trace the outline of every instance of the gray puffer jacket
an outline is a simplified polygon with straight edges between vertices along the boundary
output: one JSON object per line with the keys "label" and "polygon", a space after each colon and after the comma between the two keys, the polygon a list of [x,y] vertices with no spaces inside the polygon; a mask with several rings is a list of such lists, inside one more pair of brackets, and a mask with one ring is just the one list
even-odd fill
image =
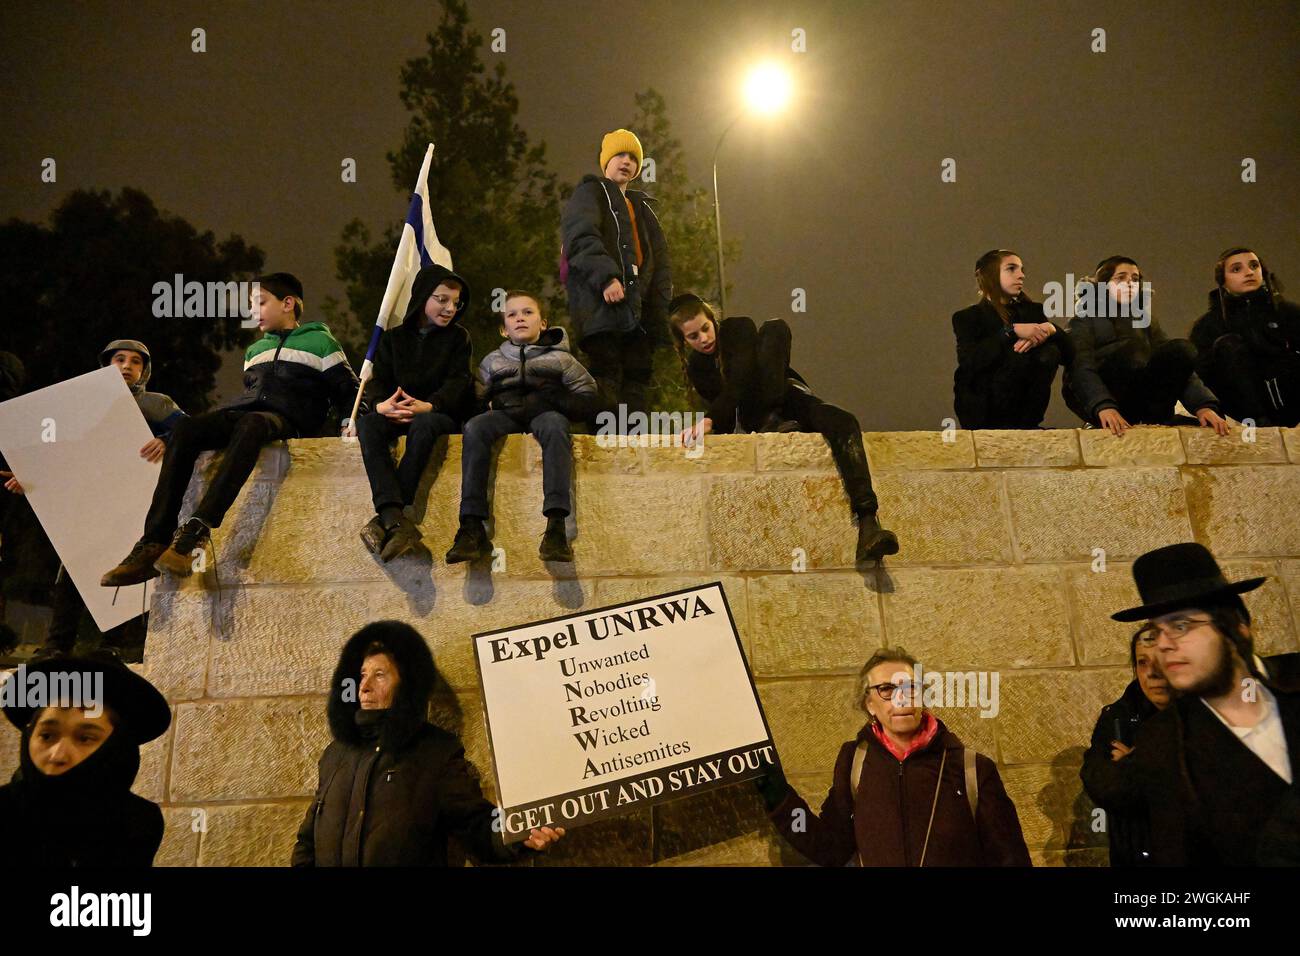
{"label": "gray puffer jacket", "polygon": [[584,419],[597,399],[597,389],[594,379],[580,362],[571,354],[567,334],[562,327],[544,329],[536,343],[520,346],[507,340],[482,360],[478,369],[477,391],[479,399],[494,410],[514,412],[526,407],[537,408],[537,399],[544,398],[548,406],[574,419]]}

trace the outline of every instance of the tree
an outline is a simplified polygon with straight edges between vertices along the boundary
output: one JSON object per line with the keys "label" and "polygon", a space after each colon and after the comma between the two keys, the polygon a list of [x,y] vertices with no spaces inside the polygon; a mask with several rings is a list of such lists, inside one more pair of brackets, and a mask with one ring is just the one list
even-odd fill
{"label": "tree", "polygon": [[[473,300],[463,320],[473,339],[476,355],[482,355],[501,344],[492,287],[533,289],[544,299],[552,322],[564,317],[563,300],[558,288],[559,210],[556,177],[546,169],[545,143],[533,144],[515,120],[519,102],[501,61],[490,72],[479,57],[484,37],[470,27],[465,0],[444,0],[443,16],[436,30],[427,36],[428,53],[406,62],[401,71],[401,101],[411,114],[400,148],[386,154],[396,189],[409,196],[429,142],[436,144],[428,182],[431,211],[441,241],[452,252],[455,269],[472,284]],[[360,219],[347,223],[335,253],[338,278],[345,283],[347,310],[338,301],[326,301],[325,310],[333,330],[358,365],[379,309],[405,213],[405,203],[394,203],[393,218],[377,243]]]}
{"label": "tree", "polygon": [[246,333],[237,314],[224,318],[157,318],[154,313],[154,285],[182,274],[184,281],[223,282],[254,278],[263,265],[263,252],[235,234],[219,242],[211,231],[201,232],[183,218],[160,212],[145,192],[125,187],[115,198],[107,191],[75,190],[52,212],[50,227],[14,219],[0,226],[0,294],[8,312],[0,332],[0,349],[17,354],[26,366],[28,392],[97,368],[100,349],[114,338],[136,338],[148,345],[155,362],[148,387],[169,394],[190,414],[207,409],[220,361],[219,350],[235,347]]}

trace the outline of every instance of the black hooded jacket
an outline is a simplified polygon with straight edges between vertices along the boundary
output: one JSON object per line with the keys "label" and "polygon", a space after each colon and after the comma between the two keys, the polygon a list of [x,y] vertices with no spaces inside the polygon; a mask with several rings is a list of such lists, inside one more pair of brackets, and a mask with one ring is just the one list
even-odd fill
{"label": "black hooded jacket", "polygon": [[30,759],[29,744],[33,727],[29,724],[21,734],[20,766],[9,784],[0,787],[0,816],[4,829],[2,855],[6,868],[17,878],[30,867],[150,867],[164,835],[164,820],[158,805],[130,792],[140,765],[139,746],[118,726],[88,758],[60,775],[50,776],[40,771]]}
{"label": "black hooded jacket", "polygon": [[1273,295],[1267,287],[1244,295],[1233,295],[1217,287],[1209,293],[1209,309],[1193,325],[1189,337],[1198,350],[1198,372],[1213,389],[1213,346],[1218,337],[1229,334],[1239,334],[1253,355],[1264,362],[1287,353],[1300,354],[1300,306]]}
{"label": "black hooded jacket", "polygon": [[1111,741],[1116,740],[1132,747],[1140,725],[1159,712],[1142,691],[1137,680],[1132,680],[1119,699],[1103,708],[1094,729],[1091,744],[1084,756],[1080,776],[1089,797],[1106,812],[1106,830],[1109,840],[1111,866],[1118,867],[1150,865],[1150,827],[1147,808],[1143,800],[1135,764],[1129,755],[1117,761],[1111,759]]}
{"label": "black hooded jacket", "polygon": [[[466,850],[483,862],[509,862],[517,856],[493,831],[494,807],[483,798],[479,784],[457,737],[426,722],[427,705],[436,677],[432,656],[417,631],[398,621],[380,621],[362,629],[345,643],[331,685],[327,714],[334,739],[320,759],[318,788],[299,831],[292,858],[293,866],[447,866],[449,835],[456,835]],[[386,711],[362,711],[357,698],[365,649],[378,640],[397,666],[399,681],[392,707]]]}
{"label": "black hooded jacket", "polygon": [[[1008,325],[1004,323],[992,303],[985,299],[953,314],[951,321],[956,343],[957,366],[954,375],[954,409],[959,420],[968,429],[988,420],[993,371],[1014,356],[1015,339],[1007,334]],[[1073,354],[1069,339],[1058,322],[1047,318],[1042,304],[1021,298],[1007,303],[1011,325],[1021,323],[1036,324],[1049,321],[1059,329],[1043,345],[1055,345],[1060,354],[1062,363],[1068,362]]]}
{"label": "black hooded jacket", "polygon": [[[638,189],[627,189],[625,200],[617,185],[603,176],[587,175],[581,181],[566,204],[562,216],[563,251],[567,264],[566,289],[573,336],[580,345],[587,335],[612,331],[629,332],[642,327],[655,343],[667,338],[667,307],[672,295],[671,267],[666,239],[652,205],[654,199]],[[604,301],[603,292],[611,279],[620,279],[625,291],[625,298],[616,304]],[[636,266],[636,247],[626,200],[630,200],[636,211],[636,224],[643,256],[639,271]]]}
{"label": "black hooded jacket", "polygon": [[[461,322],[470,304],[470,287],[462,277],[440,265],[434,264],[420,270],[414,281],[409,305],[401,324],[382,333],[373,363],[372,378],[366,390],[372,408],[392,395],[399,385],[407,395],[431,403],[434,411],[443,413],[462,423],[468,416],[473,397],[471,337]],[[432,324],[422,335],[421,328],[426,301],[440,283],[449,278],[461,285],[460,306],[453,320],[443,328]]]}

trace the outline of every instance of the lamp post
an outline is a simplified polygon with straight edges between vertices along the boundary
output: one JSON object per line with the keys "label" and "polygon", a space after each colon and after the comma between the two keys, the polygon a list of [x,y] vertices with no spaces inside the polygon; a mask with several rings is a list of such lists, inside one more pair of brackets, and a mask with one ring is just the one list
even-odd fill
{"label": "lamp post", "polygon": [[[745,92],[749,110],[763,114],[772,114],[780,110],[790,97],[790,83],[786,73],[774,65],[765,64],[752,71],[746,83]],[[726,298],[725,266],[722,239],[720,204],[718,184],[718,156],[725,137],[746,113],[741,109],[724,129],[718,140],[713,156],[712,165],[720,314],[724,318],[727,312]]]}

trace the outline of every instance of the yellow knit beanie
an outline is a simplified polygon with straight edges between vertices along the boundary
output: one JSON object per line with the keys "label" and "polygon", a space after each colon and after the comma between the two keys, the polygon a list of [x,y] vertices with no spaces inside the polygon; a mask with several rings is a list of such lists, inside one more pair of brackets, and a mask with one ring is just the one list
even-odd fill
{"label": "yellow knit beanie", "polygon": [[626,152],[631,154],[635,157],[637,164],[637,171],[633,178],[640,174],[643,158],[643,151],[641,143],[636,135],[627,129],[618,129],[603,136],[600,157],[600,167],[602,174],[612,158],[621,153]]}

